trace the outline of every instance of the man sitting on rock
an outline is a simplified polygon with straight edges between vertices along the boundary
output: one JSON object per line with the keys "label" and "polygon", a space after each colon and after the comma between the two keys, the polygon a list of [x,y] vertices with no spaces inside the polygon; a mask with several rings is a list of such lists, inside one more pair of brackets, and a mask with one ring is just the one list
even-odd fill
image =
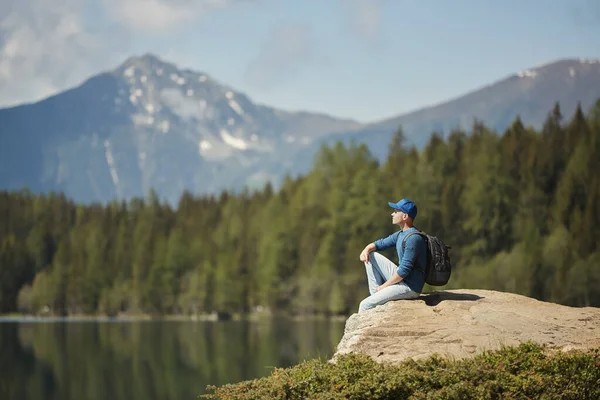
{"label": "man sitting on rock", "polygon": [[[419,232],[412,224],[417,215],[417,207],[413,201],[407,199],[403,199],[395,203],[387,203],[393,208],[392,217],[392,223],[402,228],[388,237],[379,239],[372,243],[368,244],[360,254],[360,260],[365,264],[370,295],[360,303],[358,313],[367,310],[392,300],[407,299],[413,299],[419,297],[425,282],[424,272],[427,260],[427,252],[425,239],[421,235],[413,234],[407,239],[403,250],[402,243],[405,237],[412,232]],[[399,266],[377,252],[391,247],[395,246],[398,254]]]}

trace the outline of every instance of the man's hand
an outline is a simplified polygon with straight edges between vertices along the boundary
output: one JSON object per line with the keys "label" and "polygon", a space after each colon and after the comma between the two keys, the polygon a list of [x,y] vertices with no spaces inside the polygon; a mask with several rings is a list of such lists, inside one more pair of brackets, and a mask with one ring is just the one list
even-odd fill
{"label": "man's hand", "polygon": [[403,278],[398,275],[397,271],[393,273],[393,275],[388,280],[376,288],[376,292],[378,292],[387,287],[394,285],[403,280]]}
{"label": "man's hand", "polygon": [[363,250],[360,255],[360,261],[367,263],[369,262],[369,253],[375,250],[375,245],[372,243],[368,244]]}

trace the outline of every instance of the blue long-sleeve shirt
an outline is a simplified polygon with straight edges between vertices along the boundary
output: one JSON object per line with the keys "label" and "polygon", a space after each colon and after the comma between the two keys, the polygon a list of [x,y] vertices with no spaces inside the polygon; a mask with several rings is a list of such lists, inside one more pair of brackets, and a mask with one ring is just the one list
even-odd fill
{"label": "blue long-sleeve shirt", "polygon": [[427,260],[427,252],[425,239],[421,236],[416,234],[410,236],[406,241],[404,251],[402,248],[402,242],[409,233],[418,231],[414,226],[404,231],[398,231],[385,238],[378,239],[374,242],[377,251],[385,250],[395,245],[398,255],[399,264],[397,269],[397,273],[410,288],[410,289],[421,294],[425,281],[424,272]]}

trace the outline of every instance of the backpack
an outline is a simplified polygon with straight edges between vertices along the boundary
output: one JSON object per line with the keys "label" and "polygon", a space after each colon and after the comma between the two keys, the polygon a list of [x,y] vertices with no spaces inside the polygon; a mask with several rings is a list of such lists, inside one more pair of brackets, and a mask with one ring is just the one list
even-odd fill
{"label": "backpack", "polygon": [[427,264],[424,269],[425,279],[425,283],[426,283],[432,286],[445,286],[449,280],[451,273],[451,263],[448,250],[452,247],[444,244],[441,239],[421,231],[409,233],[404,239],[402,245],[402,249],[404,250],[406,241],[412,234],[418,234],[425,239],[427,250]]}

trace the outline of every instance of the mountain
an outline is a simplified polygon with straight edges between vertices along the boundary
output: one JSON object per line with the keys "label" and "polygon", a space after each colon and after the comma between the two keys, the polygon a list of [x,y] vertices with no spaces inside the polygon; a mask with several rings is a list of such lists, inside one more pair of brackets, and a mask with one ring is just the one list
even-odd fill
{"label": "mountain", "polygon": [[267,180],[278,180],[284,168],[291,168],[287,156],[331,132],[353,130],[361,126],[358,122],[333,118],[326,115],[302,112],[287,112],[253,103],[249,98],[203,73],[180,69],[150,54],[128,59],[115,70],[94,76],[77,87],[36,103],[0,110],[0,188],[16,189],[26,186],[35,191],[61,191],[81,202],[100,201],[146,195],[153,187],[161,197],[175,203],[184,189],[197,193],[212,193],[225,189],[238,189],[243,186],[263,186]]}
{"label": "mountain", "polygon": [[518,114],[524,124],[540,129],[548,114],[558,101],[564,119],[570,119],[579,103],[585,113],[600,97],[600,60],[592,59],[564,59],[512,74],[498,81],[451,100],[381,121],[369,124],[355,131],[339,135],[332,135],[316,143],[296,156],[300,158],[315,151],[323,142],[330,144],[338,140],[367,143],[372,153],[380,159],[386,157],[389,143],[400,125],[407,139],[407,144],[422,148],[427,142],[433,132],[448,134],[455,128],[470,129],[475,118],[484,122],[488,126],[500,133],[509,127]]}
{"label": "mountain", "polygon": [[374,155],[380,159],[385,157],[394,132],[401,125],[409,143],[421,148],[434,130],[445,134],[456,127],[469,128],[475,117],[500,132],[519,115],[525,124],[540,126],[555,103],[559,101],[564,117],[570,117],[579,102],[586,111],[600,96],[600,62],[596,60],[562,60],[522,71],[455,99],[385,120],[366,124],[309,112],[288,112],[255,103],[247,96],[203,73],[181,69],[150,54],[131,58],[115,69],[92,77],[79,86],[38,102],[0,110],[0,189],[18,189],[26,186],[35,192],[61,191],[80,202],[105,201],[146,195],[152,187],[159,196],[175,204],[184,190],[201,194],[216,193],[226,189],[238,190],[244,186],[261,187],[268,181],[274,181],[275,187],[285,174],[304,173],[310,168],[314,154],[322,144],[340,140],[367,143]]}

